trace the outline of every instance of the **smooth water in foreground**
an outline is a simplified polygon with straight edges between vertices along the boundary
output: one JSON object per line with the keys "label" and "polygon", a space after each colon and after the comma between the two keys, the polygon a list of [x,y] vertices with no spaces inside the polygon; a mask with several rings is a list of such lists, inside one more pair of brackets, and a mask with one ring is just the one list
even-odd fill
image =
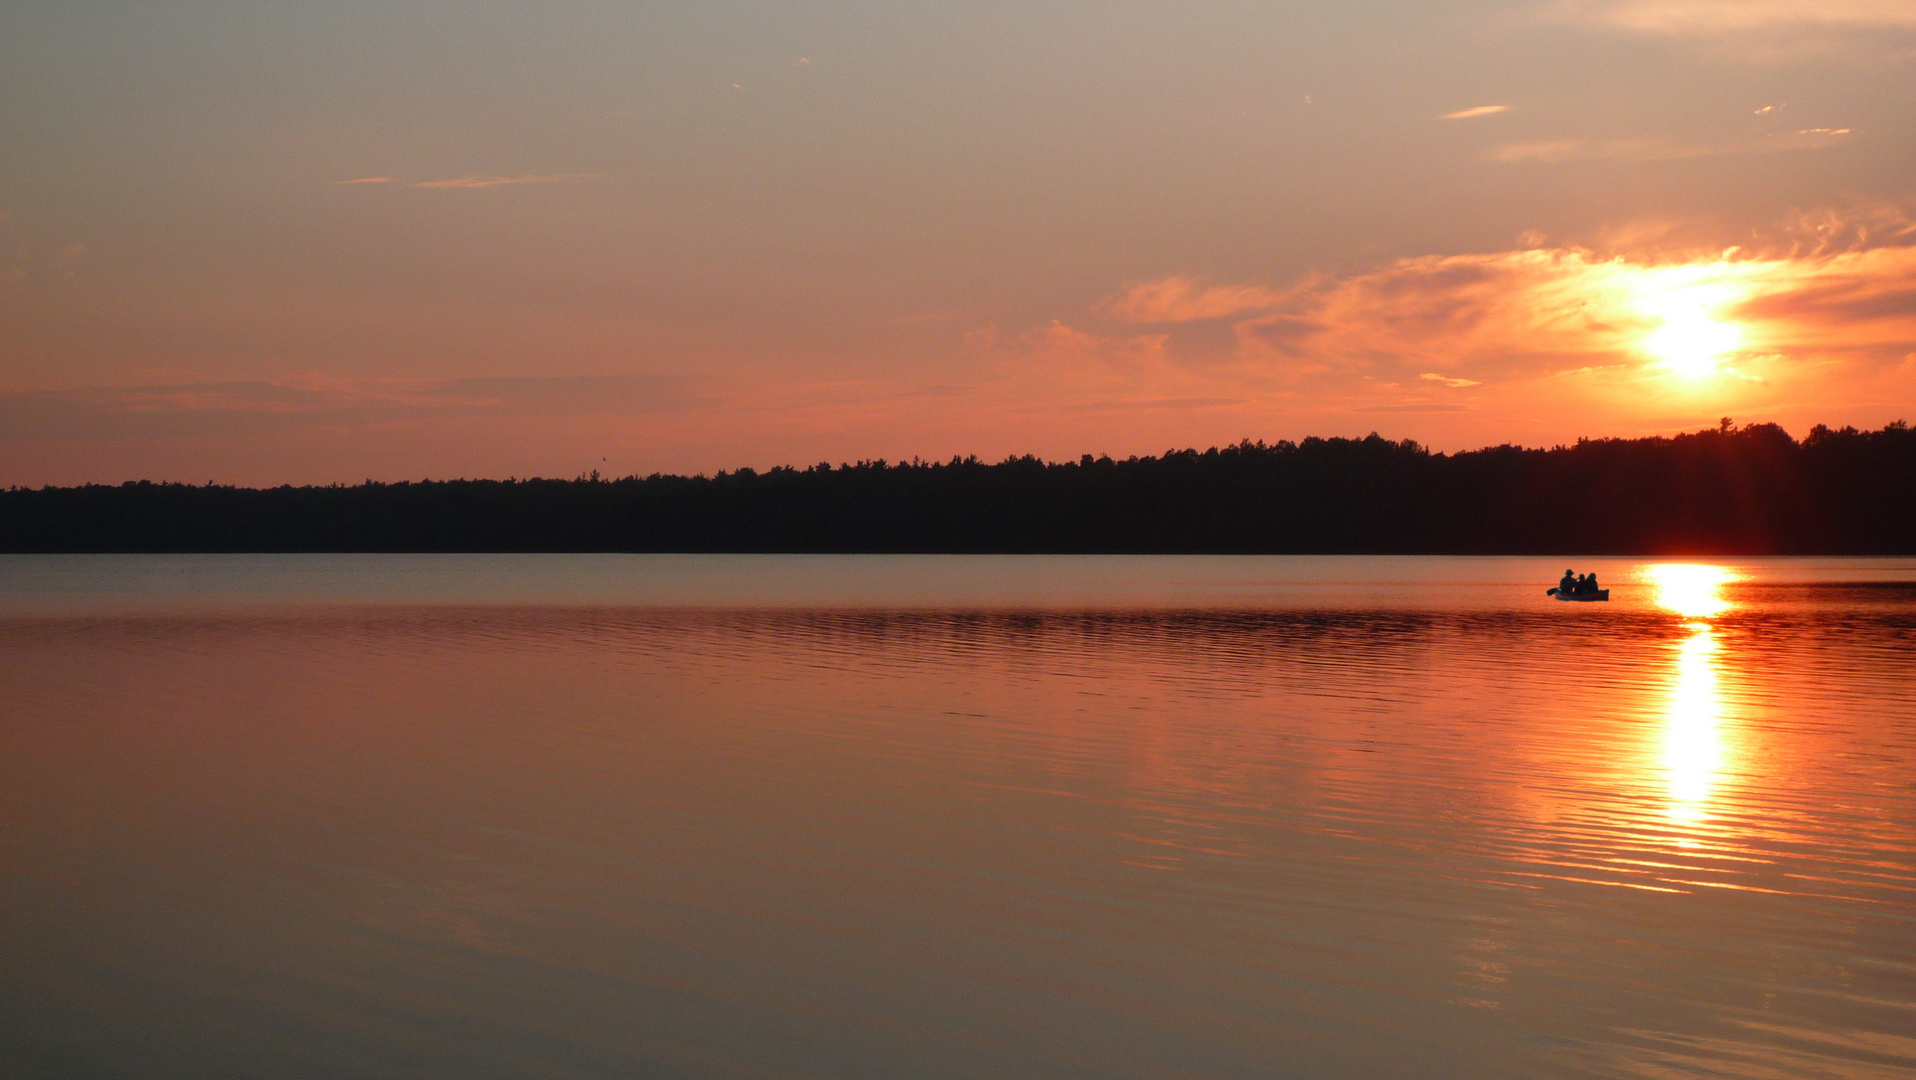
{"label": "smooth water in foreground", "polygon": [[[1916,1074],[1916,560],[1786,560],[1713,564],[1514,559],[526,556],[0,557],[0,1076],[39,1077],[1862,1077]],[[1543,597],[1565,563],[1601,572],[1613,603],[1569,605]]]}

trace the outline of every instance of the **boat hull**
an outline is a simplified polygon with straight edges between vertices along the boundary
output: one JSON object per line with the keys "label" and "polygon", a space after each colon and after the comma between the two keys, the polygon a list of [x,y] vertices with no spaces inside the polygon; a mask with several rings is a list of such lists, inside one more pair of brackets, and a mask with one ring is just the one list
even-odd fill
{"label": "boat hull", "polygon": [[1601,589],[1591,593],[1579,594],[1566,593],[1558,589],[1552,589],[1547,592],[1559,601],[1574,602],[1604,602],[1609,600],[1609,589]]}

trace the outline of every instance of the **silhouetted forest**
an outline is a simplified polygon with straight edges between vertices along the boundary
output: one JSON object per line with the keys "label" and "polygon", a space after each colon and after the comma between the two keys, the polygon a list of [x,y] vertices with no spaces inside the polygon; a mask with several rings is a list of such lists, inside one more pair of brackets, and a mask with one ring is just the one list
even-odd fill
{"label": "silhouetted forest", "polygon": [[0,491],[0,550],[16,552],[479,552],[483,551],[1265,553],[1916,554],[1916,436],[1901,421],[1876,432],[1817,427],[1800,443],[1775,424],[1737,427],[1727,420],[1717,429],[1669,438],[1587,440],[1546,450],[1505,445],[1449,455],[1377,437],[1251,443],[1143,457],[1048,463],[1026,456],[989,464],[975,459],[725,471],[715,476],[436,481],[263,489],[151,483]]}

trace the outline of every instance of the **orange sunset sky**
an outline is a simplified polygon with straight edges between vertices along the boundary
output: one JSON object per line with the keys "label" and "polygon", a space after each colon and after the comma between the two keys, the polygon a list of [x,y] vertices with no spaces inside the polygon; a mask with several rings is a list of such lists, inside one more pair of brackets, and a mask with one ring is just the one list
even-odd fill
{"label": "orange sunset sky", "polygon": [[1503,2],[824,2],[19,0],[0,13],[0,485],[156,479],[250,483],[685,471],[873,458],[1154,453],[1173,446],[1379,432],[1445,449],[1672,432],[1736,420],[1874,426],[1916,413],[1916,0],[1551,0]]}

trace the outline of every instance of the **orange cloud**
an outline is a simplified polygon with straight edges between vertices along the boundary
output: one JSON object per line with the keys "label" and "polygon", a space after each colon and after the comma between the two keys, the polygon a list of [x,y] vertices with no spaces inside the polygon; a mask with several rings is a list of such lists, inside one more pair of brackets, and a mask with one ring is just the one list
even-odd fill
{"label": "orange cloud", "polygon": [[1102,314],[1127,323],[1175,323],[1222,318],[1247,311],[1268,308],[1282,301],[1283,295],[1256,285],[1204,287],[1189,277],[1174,275],[1149,282],[1134,284],[1118,295],[1100,302],[1097,309]]}
{"label": "orange cloud", "polygon": [[1114,371],[1135,373],[1164,364],[1166,334],[1132,335],[1101,335],[1054,320],[1047,326],[1026,331],[1019,338],[1019,349],[1025,357],[1040,359],[1055,367],[1088,362],[1106,367]]}
{"label": "orange cloud", "polygon": [[1217,364],[1192,365],[1173,358],[1166,349],[1169,334],[1102,333],[1055,320],[1002,341],[996,333],[966,335],[968,344],[987,353],[988,363],[962,391],[960,406],[968,417],[988,423],[1008,417],[1135,413],[1160,414],[1168,410],[1204,410],[1243,403],[1247,388],[1225,377]]}
{"label": "orange cloud", "polygon": [[[1577,247],[1407,258],[1362,274],[1310,278],[1285,291],[1256,286],[1196,286],[1183,276],[1131,285],[1095,309],[1121,322],[1148,318],[1163,323],[1229,312],[1233,337],[1208,355],[1192,353],[1176,329],[1154,342],[1156,362],[1093,369],[1086,358],[1128,339],[1075,329],[1071,338],[1080,383],[1105,400],[1125,396],[1113,378],[1134,372],[1137,394],[1247,403],[1250,411],[1297,408],[1332,412],[1477,412],[1480,426],[1506,429],[1559,410],[1596,433],[1639,430],[1648,422],[1716,410],[1818,421],[1812,410],[1854,409],[1858,403],[1916,400],[1916,246],[1868,246],[1860,237],[1907,239],[1916,229],[1905,217],[1877,215],[1859,220],[1832,216],[1786,234],[1798,244],[1765,253],[1739,250],[1687,257],[1607,256]],[[1839,235],[1854,242],[1844,250],[1829,250]],[[1805,235],[1819,250],[1800,251]]]}
{"label": "orange cloud", "polygon": [[1440,119],[1451,120],[1469,119],[1482,116],[1496,114],[1508,111],[1508,106],[1502,105],[1485,105],[1461,110],[1443,115]]}
{"label": "orange cloud", "polygon": [[1801,435],[1812,422],[1879,424],[1916,410],[1916,221],[1894,207],[1807,214],[1761,251],[1674,252],[1667,231],[1635,231],[1626,256],[1564,246],[1405,258],[1346,276],[1311,275],[1288,287],[1201,283],[1183,274],[1129,285],[1087,310],[1024,329],[984,322],[969,331],[945,318],[911,323],[951,343],[953,364],[944,370],[743,368],[691,378],[616,377],[206,382],[0,393],[1,483],[148,475],[244,477],[253,481],[542,470],[567,476],[609,455],[619,469],[698,468],[903,454],[1141,452],[1238,439],[1385,431],[1452,449],[1510,440],[1547,444],[1583,435],[1640,434],[1712,423],[1721,416],[1782,422]]}
{"label": "orange cloud", "polygon": [[[1242,321],[1237,326],[1241,344],[1276,360],[1401,373],[1414,369],[1484,382],[1542,377],[1584,367],[1642,368],[1669,363],[1665,352],[1687,348],[1712,350],[1705,358],[1722,367],[1844,357],[1858,362],[1892,360],[1916,345],[1916,247],[1888,247],[1816,256],[1754,256],[1735,252],[1693,261],[1649,262],[1603,257],[1576,248],[1406,259],[1374,272],[1322,283],[1283,307]],[[1658,337],[1679,323],[1691,344]]]}
{"label": "orange cloud", "polygon": [[1786,252],[1791,255],[1820,255],[1906,244],[1916,240],[1916,219],[1898,205],[1884,202],[1861,202],[1841,210],[1824,208],[1802,213],[1786,224],[1782,232],[1791,241]]}

